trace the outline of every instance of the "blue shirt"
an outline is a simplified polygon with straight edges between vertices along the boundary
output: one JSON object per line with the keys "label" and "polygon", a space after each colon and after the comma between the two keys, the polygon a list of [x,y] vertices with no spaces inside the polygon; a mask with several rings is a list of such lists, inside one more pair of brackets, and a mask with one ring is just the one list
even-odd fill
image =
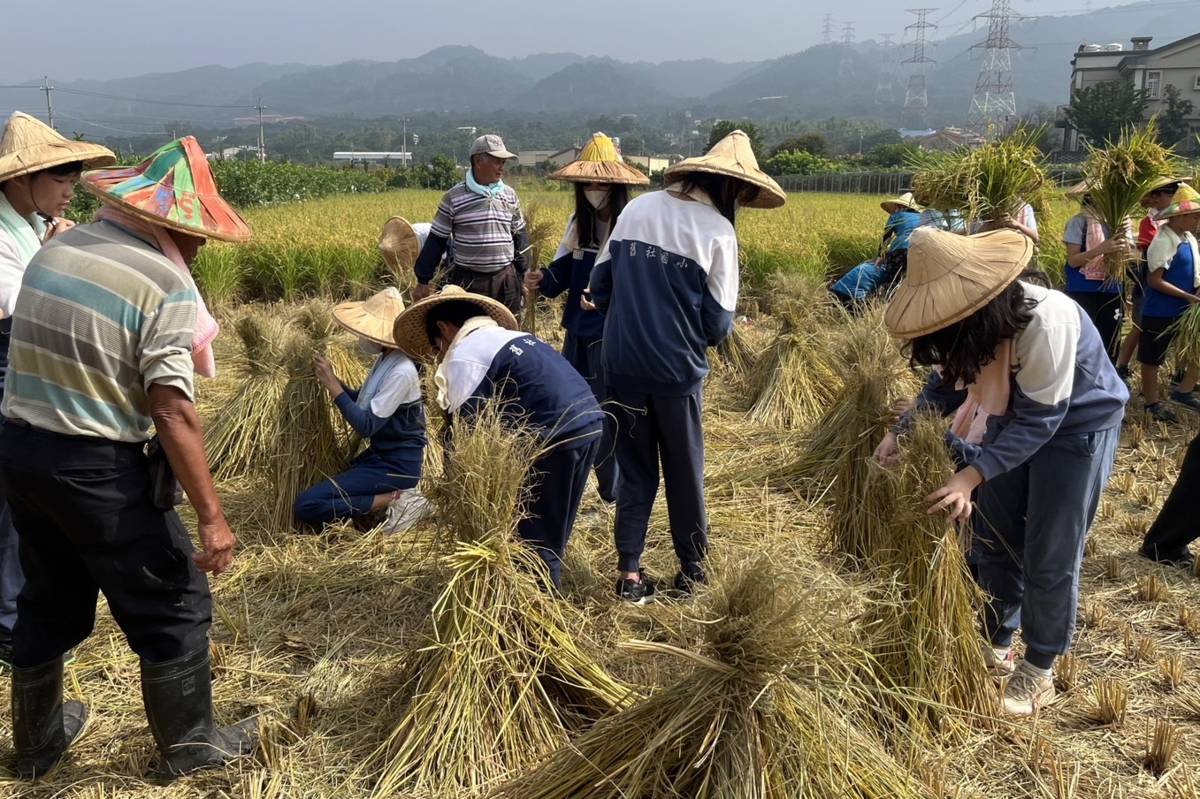
{"label": "blue shirt", "polygon": [[[1162,276],[1167,283],[1189,294],[1195,294],[1195,269],[1194,254],[1190,237],[1181,237],[1165,225],[1159,232],[1147,253],[1149,273],[1163,269],[1164,252],[1171,257]],[[1161,293],[1147,283],[1144,293],[1143,316],[1166,318],[1176,318],[1182,315],[1190,305],[1188,301]],[[1179,241],[1172,254],[1169,247]]]}
{"label": "blue shirt", "polygon": [[921,226],[921,215],[916,211],[902,210],[892,213],[888,218],[884,231],[884,240],[888,252],[893,252],[899,250],[907,250],[912,232]]}
{"label": "blue shirt", "polygon": [[[1109,279],[1101,280],[1091,280],[1084,277],[1081,269],[1067,264],[1064,269],[1065,277],[1065,291],[1070,294],[1074,293],[1081,294],[1091,293],[1118,294],[1121,286],[1118,281]],[[1111,231],[1106,225],[1102,225],[1104,236],[1103,241],[1089,241],[1087,233],[1088,225],[1088,217],[1084,214],[1079,214],[1069,220],[1064,231],[1063,243],[1078,245],[1081,252],[1085,252],[1111,237]]]}
{"label": "blue shirt", "polygon": [[567,232],[554,260],[544,271],[539,290],[542,295],[551,298],[566,292],[561,322],[562,327],[577,337],[599,339],[603,335],[604,316],[599,310],[584,310],[581,304],[583,293],[588,287],[593,267],[599,253],[598,248],[577,247],[574,217],[568,223]]}

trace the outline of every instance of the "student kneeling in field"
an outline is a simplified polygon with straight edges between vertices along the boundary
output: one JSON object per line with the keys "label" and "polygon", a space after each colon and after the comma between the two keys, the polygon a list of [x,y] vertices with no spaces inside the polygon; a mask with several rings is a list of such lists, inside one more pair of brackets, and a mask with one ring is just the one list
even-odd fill
{"label": "student kneeling in field", "polygon": [[[516,317],[499,301],[449,285],[436,294],[413,305],[396,320],[394,337],[399,347],[415,359],[439,361],[435,377],[438,404],[450,415],[469,420],[485,402],[495,399],[502,405],[504,417],[527,424],[545,440],[545,452],[535,463],[529,480],[528,515],[518,524],[518,535],[533,547],[545,563],[554,586],[559,587],[562,560],[588,476],[599,449],[603,415],[587,382],[553,347],[529,333],[518,330]],[[452,441],[448,446],[448,457],[453,457]]]}
{"label": "student kneeling in field", "polygon": [[339,520],[359,518],[386,508],[388,513],[383,530],[394,533],[408,529],[427,515],[428,503],[415,487],[420,477],[426,440],[425,421],[419,377],[412,361],[397,348],[392,338],[393,323],[405,307],[398,290],[389,287],[366,301],[341,303],[333,311],[335,322],[358,337],[361,349],[378,355],[361,389],[350,389],[338,379],[328,361],[318,356],[313,367],[317,377],[350,427],[370,444],[347,470],[304,491],[297,499],[293,510],[299,523],[314,528]]}

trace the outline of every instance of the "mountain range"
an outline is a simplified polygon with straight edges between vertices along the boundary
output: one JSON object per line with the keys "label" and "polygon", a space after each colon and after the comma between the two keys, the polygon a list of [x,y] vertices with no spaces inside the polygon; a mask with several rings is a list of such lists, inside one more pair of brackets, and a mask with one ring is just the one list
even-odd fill
{"label": "mountain range", "polygon": [[[901,61],[911,56],[911,48],[886,48],[872,41],[850,45],[828,44],[762,62],[725,63],[707,59],[656,63],[632,62],[568,53],[546,53],[511,59],[499,58],[473,47],[446,46],[413,58],[388,62],[356,61],[327,66],[257,63],[234,67],[213,66],[110,80],[84,80],[57,84],[55,110],[82,131],[86,121],[108,127],[173,119],[218,125],[249,114],[260,97],[274,114],[305,117],[372,118],[434,113],[483,114],[498,112],[541,114],[650,113],[688,108],[695,116],[812,117],[897,117],[907,78]],[[1128,42],[1131,36],[1155,36],[1154,47],[1200,30],[1200,1],[1186,5],[1170,0],[1153,0],[1077,15],[1030,18],[1012,23],[1011,36],[1024,47],[1013,55],[1015,82],[1020,109],[1066,102],[1071,56],[1081,42]],[[959,123],[967,110],[979,68],[979,52],[971,49],[987,32],[947,31],[952,34],[930,46],[929,115],[932,124]],[[154,99],[154,104],[122,98]]]}

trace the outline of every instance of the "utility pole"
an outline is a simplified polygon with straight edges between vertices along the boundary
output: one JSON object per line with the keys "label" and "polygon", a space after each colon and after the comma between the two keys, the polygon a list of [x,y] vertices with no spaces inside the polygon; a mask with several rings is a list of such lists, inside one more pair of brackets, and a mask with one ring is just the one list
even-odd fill
{"label": "utility pole", "polygon": [[993,0],[990,12],[978,15],[977,19],[989,19],[988,36],[985,42],[975,45],[972,49],[984,49],[984,56],[968,115],[967,127],[981,135],[991,137],[1004,130],[1016,116],[1016,105],[1011,52],[1023,48],[1011,39],[1009,32],[1011,22],[1022,17],[1013,11],[1011,0]]}
{"label": "utility pole", "polygon": [[928,16],[937,8],[921,8],[907,10],[918,18],[916,22],[907,26],[905,30],[913,32],[913,56],[903,63],[912,65],[905,97],[904,112],[904,124],[923,129],[927,124],[928,101],[927,84],[927,76],[928,64],[937,63],[926,55],[927,31],[936,30],[937,26],[928,21]]}
{"label": "utility pole", "polygon": [[405,117],[402,121],[402,129],[403,153],[402,158],[403,162],[402,167],[407,168],[410,160],[408,154],[407,120]]}
{"label": "utility pole", "polygon": [[834,18],[832,14],[826,14],[823,19],[822,34],[822,43],[827,45],[832,43],[833,24]]}
{"label": "utility pole", "polygon": [[881,46],[880,66],[875,95],[876,106],[885,106],[890,105],[894,102],[895,94],[894,71],[895,73],[896,59],[895,46],[893,40],[895,35],[891,33],[880,34]]}
{"label": "utility pole", "polygon": [[258,153],[260,163],[265,163],[267,159],[265,141],[265,137],[263,117],[263,111],[268,107],[263,105],[261,97],[259,96],[256,107],[258,118]]}
{"label": "utility pole", "polygon": [[55,87],[44,74],[41,90],[45,95],[46,99],[48,124],[52,129],[54,126],[54,121],[52,101],[52,93]]}

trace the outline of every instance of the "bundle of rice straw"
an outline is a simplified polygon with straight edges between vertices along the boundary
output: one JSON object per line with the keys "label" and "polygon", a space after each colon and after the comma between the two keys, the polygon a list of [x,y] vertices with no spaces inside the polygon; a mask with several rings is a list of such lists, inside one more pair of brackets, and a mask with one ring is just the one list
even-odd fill
{"label": "bundle of rice straw", "polygon": [[981,658],[980,613],[983,598],[966,567],[963,538],[944,514],[928,515],[926,497],[941,487],[954,471],[944,439],[947,421],[928,414],[915,414],[910,430],[901,439],[901,463],[886,478],[894,483],[895,501],[884,540],[879,542],[871,560],[881,578],[865,622],[878,675],[897,688],[912,692],[924,701],[916,705],[906,702],[885,702],[909,730],[945,733],[960,729],[965,721],[985,721],[994,717],[998,696]]}
{"label": "bundle of rice straw", "polygon": [[626,647],[649,655],[678,658],[690,668],[653,696],[607,718],[553,755],[532,773],[515,778],[493,795],[493,799],[786,799],[791,797],[893,799],[931,796],[930,792],[867,731],[856,724],[854,707],[868,696],[852,670],[862,651],[822,615],[830,600],[804,594],[796,579],[785,579],[769,557],[732,567],[704,598],[702,651],[694,652],[665,643],[634,641]]}
{"label": "bundle of rice straw", "polygon": [[[540,205],[534,203],[527,208],[524,215],[529,245],[527,256],[527,265],[530,270],[541,268],[543,253],[549,248],[554,248],[555,225],[549,214],[545,213]],[[527,294],[523,323],[525,332],[537,334],[537,310],[539,293],[535,291]]]}
{"label": "bundle of rice straw", "polygon": [[835,355],[830,333],[834,326],[847,318],[841,308],[829,299],[829,294],[822,282],[806,276],[776,277],[772,282],[772,308],[780,323],[779,335],[749,375],[751,404],[748,419],[776,427],[793,428],[802,426],[829,407],[841,386],[840,370],[834,362]]}
{"label": "bundle of rice straw", "polygon": [[877,311],[849,321],[837,355],[845,375],[840,390],[819,419],[813,423],[802,444],[798,459],[769,471],[766,481],[775,486],[794,490],[811,499],[826,495],[831,501],[830,550],[847,558],[852,563],[861,563],[877,548],[886,530],[892,503],[887,481],[881,481],[873,457],[874,450],[889,428],[891,405],[899,398],[911,397],[916,385],[910,370],[882,324],[882,315]]}
{"label": "bundle of rice straw", "polygon": [[374,795],[471,797],[543,759],[589,723],[621,706],[631,695],[579,648],[571,632],[582,625],[569,606],[546,595],[539,587],[546,570],[537,555],[514,538],[521,512],[525,479],[540,451],[541,443],[530,431],[504,425],[498,407],[490,406],[468,425],[455,420],[445,476],[431,491],[440,523],[455,542],[445,559],[446,587],[433,606],[429,642],[407,664],[404,686],[397,698],[403,706],[396,728],[372,760],[380,772]]}
{"label": "bundle of rice straw", "polygon": [[[1144,127],[1127,129],[1116,143],[1109,142],[1103,147],[1088,145],[1088,153],[1083,169],[1093,211],[1099,220],[1117,235],[1132,228],[1133,221],[1143,213],[1141,201],[1158,180],[1177,173],[1171,150],[1158,143],[1156,122],[1152,121]],[[1135,257],[1133,249],[1117,251],[1106,256],[1107,271],[1112,280],[1123,280],[1126,268]]]}
{"label": "bundle of rice straw", "polygon": [[732,371],[736,378],[743,379],[747,376],[753,367],[758,357],[739,324],[735,321],[728,336],[716,348],[717,357]]}
{"label": "bundle of rice straw", "polygon": [[1176,363],[1185,367],[1200,365],[1200,305],[1191,304],[1188,308],[1168,329],[1168,333],[1174,334],[1171,344],[1171,351]]}
{"label": "bundle of rice straw", "polygon": [[1007,216],[1016,220],[1027,203],[1040,214],[1046,211],[1052,184],[1043,168],[1044,156],[1038,146],[1043,129],[1020,127],[1008,135],[973,150],[964,148],[949,153],[925,152],[914,158],[913,192],[919,202],[942,211],[960,210],[968,223],[995,221]]}

